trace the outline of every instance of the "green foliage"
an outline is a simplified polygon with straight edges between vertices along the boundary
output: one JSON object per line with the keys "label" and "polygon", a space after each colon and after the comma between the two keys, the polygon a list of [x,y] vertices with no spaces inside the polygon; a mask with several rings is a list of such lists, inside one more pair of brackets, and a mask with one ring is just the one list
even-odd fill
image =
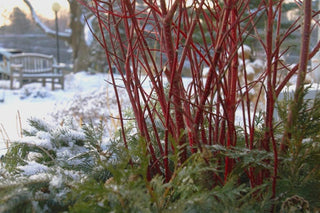
{"label": "green foliage", "polygon": [[[25,132],[26,138],[19,142],[13,144],[3,161],[8,173],[2,176],[7,180],[0,185],[3,195],[1,201],[4,211],[16,211],[19,207],[29,212],[50,212],[54,210],[76,212],[206,212],[214,209],[220,212],[252,212],[269,208],[270,204],[268,194],[264,192],[267,185],[262,186],[258,189],[251,189],[246,178],[239,182],[239,177],[244,175],[244,169],[252,166],[268,168],[262,161],[272,157],[268,153],[251,151],[242,148],[229,150],[222,146],[212,146],[204,147],[204,151],[192,155],[181,165],[179,161],[179,152],[174,152],[169,156],[172,172],[171,180],[165,182],[164,177],[157,175],[150,178],[147,173],[153,168],[149,166],[150,156],[146,155],[148,144],[137,134],[133,134],[135,125],[127,125],[128,149],[124,145],[121,137],[117,137],[105,148],[102,143],[104,130],[102,123],[96,128],[91,125],[85,125],[82,133],[75,130],[71,122],[68,127],[52,127],[48,124],[40,120],[32,120],[31,124],[32,128]],[[217,180],[223,176],[223,166],[219,162],[226,157],[239,160],[239,169],[235,169],[226,183]],[[26,170],[33,162],[43,166],[41,170],[29,174]],[[267,202],[255,203],[257,195]],[[175,150],[179,150],[178,146],[172,141]],[[39,143],[39,138],[47,143]],[[61,155],[65,151],[68,155]]]}
{"label": "green foliage", "polygon": [[[289,199],[290,197],[300,203],[308,203],[311,209],[320,208],[320,167],[319,163],[320,159],[320,97],[318,93],[314,99],[306,99],[306,96],[310,89],[310,87],[306,87],[303,92],[302,98],[303,100],[296,107],[294,112],[296,117],[296,125],[289,129],[288,130],[291,136],[287,151],[281,155],[281,163],[279,169],[279,180],[277,186],[277,190],[283,194],[279,194],[280,198],[283,202],[292,203]],[[282,103],[279,103],[280,107],[279,114],[284,121],[287,117],[287,113],[284,106],[288,106],[292,104],[289,95],[287,95]],[[299,199],[295,199],[298,195]],[[284,130],[286,127],[282,127]]]}
{"label": "green foliage", "polygon": [[7,179],[2,182],[0,186],[0,212],[57,212],[61,211],[66,210],[69,203],[65,203],[58,197],[57,192],[50,191],[54,189],[50,186],[50,179],[46,178],[33,179],[29,180],[26,178],[21,177],[15,180],[11,179]]}
{"label": "green foliage", "polygon": [[[30,122],[31,128],[24,132],[25,137],[20,141],[12,144],[6,156],[2,159],[3,167],[0,178],[0,212],[16,212],[22,208],[26,212],[54,212],[58,211],[83,212],[213,212],[264,212],[274,208],[275,211],[292,212],[302,208],[306,213],[320,207],[319,193],[320,183],[320,170],[319,166],[320,156],[319,130],[320,106],[320,99],[318,96],[313,100],[302,102],[298,109],[298,125],[294,129],[287,152],[279,156],[278,174],[275,199],[271,199],[272,178],[264,180],[264,184],[252,188],[248,172],[252,168],[256,174],[261,171],[267,171],[272,174],[273,168],[274,153],[255,149],[247,149],[244,142],[239,142],[237,147],[227,148],[221,145],[202,146],[202,150],[189,156],[184,163],[179,162],[179,152],[172,152],[169,158],[171,173],[170,179],[166,181],[164,177],[153,173],[150,156],[146,154],[149,144],[135,132],[135,123],[128,123],[126,131],[128,146],[125,147],[121,135],[117,135],[108,145],[104,144],[104,126],[102,122],[96,127],[92,124],[83,126],[82,130],[76,129],[72,122],[60,127],[53,127],[43,121],[34,119]],[[256,134],[257,140],[262,137],[265,130],[262,124],[261,116],[256,116]],[[235,163],[233,169],[228,177],[224,180],[225,161],[227,157]],[[278,105],[281,119],[287,118],[285,107],[289,105],[288,99]],[[285,127],[280,123],[277,127],[277,141]],[[237,128],[237,136],[239,140],[243,140],[243,129]],[[39,170],[31,172],[27,169],[34,165]],[[180,150],[176,143],[171,139],[174,150]],[[305,89],[304,96],[309,91]]]}
{"label": "green foliage", "polygon": [[[266,201],[270,198],[264,189],[268,185],[264,185],[259,188],[251,189],[249,184],[239,184],[238,179],[239,173],[232,174],[226,184],[214,184],[215,177],[220,176],[222,171],[218,169],[218,165],[219,160],[227,156],[239,159],[244,158],[242,166],[245,167],[266,159],[272,157],[263,152],[259,153],[251,153],[247,150],[227,150],[221,146],[206,147],[207,152],[200,152],[192,155],[181,165],[179,162],[179,152],[172,154],[169,158],[173,165],[172,177],[167,183],[162,176],[157,175],[148,180],[147,172],[149,168],[149,156],[145,155],[147,147],[145,140],[136,136],[131,136],[128,149],[120,145],[119,141],[113,141],[108,150],[110,156],[114,156],[116,160],[111,160],[103,164],[110,172],[112,177],[105,182],[97,181],[91,178],[84,183],[79,184],[71,194],[71,199],[75,201],[74,205],[70,209],[71,212],[87,212],[91,211],[98,212],[209,212],[214,209],[217,212],[253,212],[262,211],[270,208],[271,203]],[[256,203],[257,195],[267,202]],[[214,152],[219,151],[219,156],[214,157],[209,154]],[[258,160],[257,161],[257,156],[261,156]]]}
{"label": "green foliage", "polygon": [[[266,162],[273,158],[272,154],[263,151],[249,150],[243,148],[233,149],[227,149],[222,146],[207,146],[203,152],[191,155],[184,164],[180,165],[178,161],[178,152],[169,157],[173,164],[173,173],[169,182],[165,182],[163,177],[155,176],[150,180],[146,179],[149,162],[149,157],[145,155],[147,145],[143,139],[136,136],[130,137],[129,150],[116,140],[112,142],[106,151],[101,150],[102,125],[97,129],[87,125],[84,129],[86,136],[84,142],[90,149],[74,157],[81,159],[92,159],[91,170],[87,167],[68,167],[64,164],[59,163],[55,160],[56,164],[51,166],[46,175],[36,179],[21,176],[16,182],[10,181],[13,176],[8,176],[5,183],[1,186],[3,195],[1,200],[3,211],[15,211],[22,208],[29,212],[37,212],[57,210],[75,212],[208,212],[214,210],[218,212],[261,212],[271,208],[270,197],[266,190],[267,184],[251,189],[246,178],[238,178],[244,176],[245,170],[249,167],[260,167],[264,169],[272,169]],[[236,167],[227,182],[218,184],[214,183],[215,177],[222,176],[223,168],[219,168],[219,161],[226,157],[237,159]],[[77,172],[81,171],[83,175],[80,184],[78,181],[74,182],[69,174],[72,168]],[[26,150],[23,155],[10,151],[11,156],[18,156],[23,162],[28,163],[24,156],[29,152]],[[60,184],[49,181],[58,177]],[[38,162],[47,165],[45,161]],[[16,165],[25,165],[18,162]],[[59,170],[58,165],[63,165]],[[211,153],[217,153],[214,157]],[[257,202],[258,197],[260,202]]]}

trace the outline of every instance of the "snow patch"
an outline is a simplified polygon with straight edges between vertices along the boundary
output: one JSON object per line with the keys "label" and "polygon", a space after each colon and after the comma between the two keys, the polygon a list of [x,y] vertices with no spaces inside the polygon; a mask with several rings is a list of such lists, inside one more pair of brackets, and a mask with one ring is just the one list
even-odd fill
{"label": "snow patch", "polygon": [[30,144],[35,145],[39,147],[45,148],[46,149],[51,150],[53,149],[52,142],[51,144],[50,140],[38,138],[34,136],[27,136],[22,138],[18,140],[17,141],[17,142],[22,143]]}
{"label": "snow patch", "polygon": [[22,170],[22,174],[29,176],[34,175],[40,173],[46,172],[48,169],[48,167],[42,164],[40,164],[34,161],[29,161],[27,165],[23,166],[19,166],[18,169]]}
{"label": "snow patch", "polygon": [[50,185],[57,188],[61,187],[61,186],[63,183],[63,178],[61,174],[57,174],[59,175],[54,175],[51,180],[50,183]]}

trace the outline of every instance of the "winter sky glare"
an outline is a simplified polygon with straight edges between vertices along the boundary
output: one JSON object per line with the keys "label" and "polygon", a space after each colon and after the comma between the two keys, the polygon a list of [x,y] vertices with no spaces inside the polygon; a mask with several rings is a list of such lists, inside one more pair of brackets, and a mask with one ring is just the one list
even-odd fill
{"label": "winter sky glare", "polygon": [[[55,18],[54,17],[54,13],[52,10],[52,5],[54,2],[58,2],[61,6],[63,10],[68,10],[69,5],[67,0],[29,0],[35,9],[38,15],[51,19]],[[0,0],[0,26],[10,24],[9,17],[14,7],[18,7],[22,10],[26,12],[25,13],[29,15],[30,14],[28,9],[26,5],[23,0]],[[291,2],[294,0],[285,0],[285,2]]]}
{"label": "winter sky glare", "polygon": [[[13,8],[18,7],[22,10],[26,12],[25,13],[29,15],[30,14],[28,9],[26,5],[23,0],[0,0],[0,26],[5,25],[10,23],[9,18],[10,15],[13,9]],[[55,1],[61,5],[62,9],[67,10],[68,6],[68,1],[66,0],[29,0],[30,2],[33,6],[36,11],[39,15],[50,19],[54,18],[54,13],[52,10],[52,5]]]}

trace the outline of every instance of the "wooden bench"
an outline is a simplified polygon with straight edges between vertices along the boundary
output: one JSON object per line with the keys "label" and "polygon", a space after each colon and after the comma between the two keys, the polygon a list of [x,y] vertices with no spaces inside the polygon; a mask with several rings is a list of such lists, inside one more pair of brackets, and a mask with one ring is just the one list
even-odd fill
{"label": "wooden bench", "polygon": [[24,84],[34,82],[41,82],[44,87],[48,79],[52,86],[52,90],[56,89],[55,88],[55,83],[61,84],[61,89],[64,89],[64,76],[62,70],[60,70],[64,67],[55,65],[53,56],[35,53],[23,53],[11,55],[10,59],[10,89],[13,89],[13,80],[18,79],[21,88]]}

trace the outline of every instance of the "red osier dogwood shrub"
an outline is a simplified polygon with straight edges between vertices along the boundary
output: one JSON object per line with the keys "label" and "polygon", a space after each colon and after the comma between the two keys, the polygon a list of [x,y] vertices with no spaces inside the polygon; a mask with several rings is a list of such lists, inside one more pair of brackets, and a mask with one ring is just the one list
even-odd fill
{"label": "red osier dogwood shrub", "polygon": [[[280,58],[291,49],[285,43],[293,33],[300,33],[301,23],[309,27],[304,29],[310,33],[311,15],[317,15],[310,8],[311,1],[305,1],[304,5],[297,4],[309,17],[302,16],[285,28],[281,27],[283,16],[283,1],[262,1],[253,7],[253,1],[243,0],[204,0],[192,1],[170,0],[93,0],[89,2],[78,0],[90,9],[97,18],[100,34],[94,34],[105,51],[106,58],[111,70],[115,67],[119,73],[127,92],[140,134],[144,139],[148,147],[146,155],[150,155],[150,175],[156,173],[164,175],[167,181],[171,178],[168,156],[173,152],[179,152],[179,160],[182,164],[192,153],[201,151],[208,145],[221,145],[229,149],[238,146],[236,125],[242,125],[246,148],[251,150],[255,149],[273,152],[274,160],[268,163],[274,167],[273,174],[263,170],[256,173],[253,167],[246,171],[252,187],[262,184],[265,178],[273,178],[273,191],[276,184],[279,144],[275,140],[273,116],[277,96],[296,72],[306,73],[306,63],[319,50],[319,43],[309,53],[307,48],[301,48],[300,62],[292,68],[283,64]],[[250,42],[260,47],[265,63],[262,70],[251,79],[247,66],[244,44]],[[257,139],[255,121],[259,107],[259,102],[264,102],[264,134]],[[221,164],[224,169],[224,177],[217,177],[217,181],[224,182],[232,171],[237,161],[227,156]],[[115,76],[111,71],[115,94],[118,94]],[[118,97],[120,120],[124,120],[120,101]],[[142,85],[145,81],[149,81],[152,88],[147,90]],[[302,44],[308,46],[308,38],[304,32]],[[191,80],[187,83],[182,78],[186,72]],[[209,69],[207,75],[203,71],[205,66]],[[258,28],[256,23],[263,23],[263,27]],[[254,89],[256,98],[252,98],[251,93]],[[126,136],[123,129],[124,144],[126,142]],[[280,69],[285,70],[285,74],[280,73]]]}

